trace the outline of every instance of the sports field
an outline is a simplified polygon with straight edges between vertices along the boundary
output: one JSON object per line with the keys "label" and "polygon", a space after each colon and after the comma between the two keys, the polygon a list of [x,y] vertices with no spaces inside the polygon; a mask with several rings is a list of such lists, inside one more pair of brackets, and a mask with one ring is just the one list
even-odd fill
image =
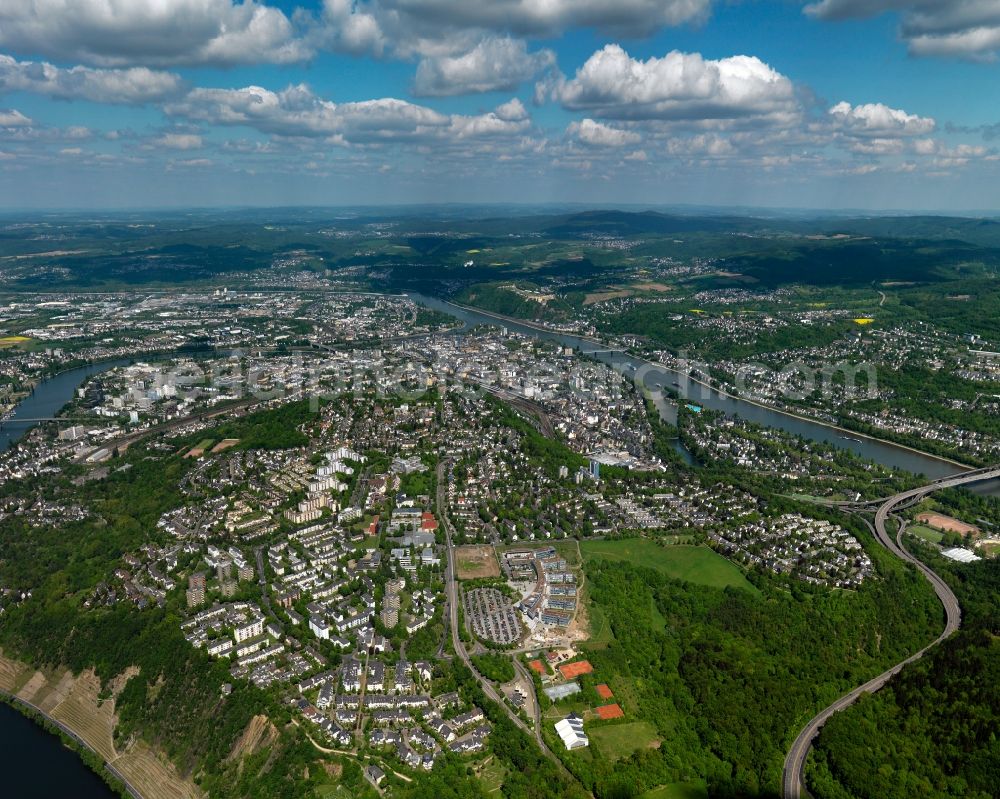
{"label": "sports field", "polygon": [[656,730],[650,722],[638,721],[631,723],[592,728],[588,732],[592,745],[596,746],[602,755],[611,760],[617,760],[627,757],[637,750],[653,746],[657,744]]}
{"label": "sports field", "polygon": [[212,447],[215,442],[214,439],[204,439],[187,453],[185,457],[192,458],[200,458]]}
{"label": "sports field", "polygon": [[580,542],[584,558],[588,561],[604,559],[626,561],[634,565],[652,567],[674,578],[698,584],[721,588],[731,586],[743,588],[752,591],[757,591],[747,580],[739,568],[707,547],[682,545],[660,546],[648,538]]}
{"label": "sports field", "polygon": [[955,518],[944,514],[932,512],[927,512],[917,515],[916,520],[935,529],[947,532],[954,532],[961,535],[976,534],[980,532],[979,528]]}
{"label": "sports field", "polygon": [[923,539],[932,543],[939,543],[943,539],[943,535],[940,531],[935,530],[928,526],[919,524],[907,526],[907,531]]}

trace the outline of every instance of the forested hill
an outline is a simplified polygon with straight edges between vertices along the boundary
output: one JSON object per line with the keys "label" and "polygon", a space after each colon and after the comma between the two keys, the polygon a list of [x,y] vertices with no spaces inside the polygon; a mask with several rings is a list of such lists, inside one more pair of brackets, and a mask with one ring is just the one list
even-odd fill
{"label": "forested hill", "polygon": [[992,799],[1000,789],[1000,617],[996,612],[1000,599],[1000,561],[988,560],[978,563],[949,568],[943,564],[934,566],[948,571],[964,611],[963,628],[941,646],[907,668],[882,691],[866,697],[847,710],[832,717],[818,738],[807,778],[810,791],[816,799],[958,799]]}
{"label": "forested hill", "polygon": [[596,673],[613,686],[632,686],[625,705],[636,719],[651,726],[660,745],[614,762],[593,751],[589,758],[566,757],[567,764],[600,799],[634,797],[663,784],[703,781],[710,797],[778,797],[784,754],[801,721],[848,689],[926,644],[931,629],[939,625],[940,607],[923,578],[874,551],[885,577],[864,585],[858,592],[819,593],[796,587],[791,592],[769,579],[756,579],[754,589],[722,588],[678,582],[655,569],[596,559],[587,565],[588,586],[594,603],[608,623],[613,639],[607,646],[588,653]]}

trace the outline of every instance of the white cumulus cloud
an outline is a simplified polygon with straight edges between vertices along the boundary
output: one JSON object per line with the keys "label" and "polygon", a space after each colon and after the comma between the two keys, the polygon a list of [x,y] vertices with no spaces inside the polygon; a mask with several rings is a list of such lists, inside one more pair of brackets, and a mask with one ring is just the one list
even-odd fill
{"label": "white cumulus cloud", "polygon": [[13,109],[5,110],[0,108],[0,128],[28,127],[32,124],[32,120],[17,110]]}
{"label": "white cumulus cloud", "polygon": [[649,35],[665,27],[705,19],[710,9],[712,0],[583,0],[444,0],[382,0],[367,4],[379,7],[384,16],[438,26],[481,29],[525,35],[556,35],[572,28],[593,28],[605,33],[630,36]]}
{"label": "white cumulus cloud", "polygon": [[65,69],[44,62],[18,61],[11,56],[0,55],[0,92],[25,91],[65,100],[86,100],[100,103],[119,104],[139,104],[163,100],[182,92],[183,82],[177,74],[140,67],[121,69],[104,69],[79,66]]}
{"label": "white cumulus cloud", "polygon": [[167,132],[155,138],[150,142],[152,146],[166,149],[186,151],[189,150],[200,149],[203,145],[203,139],[199,134],[171,132]]}
{"label": "white cumulus cloud", "polygon": [[641,135],[634,132],[613,127],[589,118],[586,118],[578,122],[571,123],[567,129],[567,133],[585,144],[604,147],[621,147],[634,144],[641,141]]}
{"label": "white cumulus cloud", "polygon": [[799,107],[792,82],[756,57],[741,55],[715,60],[707,59],[696,53],[671,52],[661,58],[635,60],[617,44],[610,44],[592,55],[571,79],[558,82],[550,92],[567,109],[589,111],[603,118],[642,120],[689,120],[766,118],[788,120],[798,113]]}
{"label": "white cumulus cloud", "polygon": [[523,82],[533,79],[539,72],[555,64],[555,55],[551,50],[545,49],[529,53],[525,41],[521,39],[489,37],[479,42],[470,51],[457,55],[445,55],[423,58],[418,66],[413,88],[417,96],[439,96],[513,90]]}
{"label": "white cumulus cloud", "polygon": [[289,63],[303,60],[311,54],[282,10],[251,0],[62,0],[4,0],[0,5],[0,46],[11,51],[102,66],[208,64],[223,65],[245,63]]}
{"label": "white cumulus cloud", "polygon": [[901,16],[900,33],[912,54],[920,56],[936,56],[988,60],[995,60],[1000,49],[1000,4],[994,0],[820,0],[805,6],[805,13],[820,19],[834,21],[871,17],[887,12],[899,12]]}
{"label": "white cumulus cloud", "polygon": [[497,107],[495,113],[499,118],[510,121],[522,121],[528,119],[528,113],[520,99],[515,97]]}
{"label": "white cumulus cloud", "polygon": [[878,103],[853,106],[846,102],[840,102],[829,109],[829,116],[838,128],[844,132],[853,135],[881,138],[896,136],[907,136],[926,135],[935,129],[935,119],[922,117]]}
{"label": "white cumulus cloud", "polygon": [[237,89],[195,89],[182,99],[165,105],[165,112],[175,117],[218,125],[245,126],[270,134],[288,137],[324,138],[335,144],[366,144],[495,136],[522,132],[531,124],[521,104],[509,102],[489,113],[471,116],[443,114],[433,109],[396,98],[382,98],[338,104],[315,95],[307,86],[300,84],[275,92],[254,86]]}
{"label": "white cumulus cloud", "polygon": [[354,0],[324,0],[321,12],[316,20],[300,9],[295,16],[308,30],[305,38],[309,45],[318,48],[358,54],[370,53],[381,56],[386,46],[386,35],[376,14],[376,9],[365,7]]}

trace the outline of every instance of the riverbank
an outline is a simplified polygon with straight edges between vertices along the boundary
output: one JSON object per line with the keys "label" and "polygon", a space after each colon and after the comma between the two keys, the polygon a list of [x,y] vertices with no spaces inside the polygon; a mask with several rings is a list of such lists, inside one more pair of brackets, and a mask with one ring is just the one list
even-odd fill
{"label": "riverbank", "polygon": [[88,768],[92,774],[104,783],[103,787],[122,798],[143,799],[143,797],[118,774],[112,765],[103,760],[99,754],[91,748],[75,733],[64,724],[43,713],[40,709],[30,703],[4,691],[0,691],[0,699],[10,710],[18,713],[28,721],[34,724],[42,731],[58,737],[66,748],[73,752],[80,760],[80,766]]}
{"label": "riverbank", "polygon": [[[947,464],[955,466],[959,472],[974,470],[980,466],[963,463],[948,457],[918,449],[914,447],[891,440],[878,437],[788,410],[768,405],[755,400],[737,396],[715,387],[696,378],[687,376],[688,381],[696,384],[724,398],[749,404],[771,412],[801,421],[821,426],[838,433],[847,434],[852,437],[903,450]],[[671,369],[664,364],[646,362],[663,369]]]}
{"label": "riverbank", "polygon": [[70,739],[81,751],[90,755],[81,759],[90,768],[103,768],[111,778],[121,786],[117,793],[137,799],[204,799],[204,795],[193,782],[177,773],[175,768],[142,742],[131,742],[120,752],[114,744],[115,699],[129,679],[136,676],[135,670],[127,670],[109,683],[110,696],[102,699],[101,681],[91,670],[75,676],[69,669],[45,672],[0,653],[0,692],[11,706],[36,723],[40,718]]}
{"label": "riverbank", "polygon": [[[768,405],[755,400],[737,396],[697,378],[680,373],[665,364],[651,361],[622,349],[613,348],[614,352],[621,352],[636,363],[674,375],[710,394],[734,404],[744,404],[791,420],[825,429],[832,434],[856,439],[878,446],[909,453],[940,465],[949,474],[971,470],[975,466],[891,440],[882,438],[810,417],[800,413]],[[559,331],[528,321],[514,318],[445,300],[437,300],[442,304],[457,309],[461,312],[483,316],[507,327],[525,327],[550,337],[568,337],[605,349],[611,345],[588,336]],[[419,303],[422,294],[410,297]]]}
{"label": "riverbank", "polygon": [[516,324],[531,328],[537,331],[553,335],[568,335],[604,348],[607,344],[593,337],[567,331],[561,331],[530,321],[507,317],[497,313],[481,309],[474,306],[467,306],[447,300],[440,300],[443,303],[465,311],[491,317],[500,322]]}
{"label": "riverbank", "polygon": [[49,797],[72,797],[76,799],[132,799],[119,783],[111,785],[112,777],[103,767],[99,758],[83,748],[70,737],[32,711],[15,703],[0,692],[0,768],[3,774],[4,796],[45,799]]}

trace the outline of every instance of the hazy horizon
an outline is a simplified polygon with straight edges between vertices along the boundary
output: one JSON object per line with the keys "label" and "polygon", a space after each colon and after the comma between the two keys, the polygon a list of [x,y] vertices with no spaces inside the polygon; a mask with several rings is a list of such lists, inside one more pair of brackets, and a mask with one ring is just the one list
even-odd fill
{"label": "hazy horizon", "polygon": [[721,206],[757,208],[969,213],[969,209],[1000,209],[996,61],[1000,47],[1000,11],[969,0],[946,4],[901,0],[728,3],[715,0],[463,0],[128,0],[7,0],[0,9],[0,209],[330,206],[507,202]]}

